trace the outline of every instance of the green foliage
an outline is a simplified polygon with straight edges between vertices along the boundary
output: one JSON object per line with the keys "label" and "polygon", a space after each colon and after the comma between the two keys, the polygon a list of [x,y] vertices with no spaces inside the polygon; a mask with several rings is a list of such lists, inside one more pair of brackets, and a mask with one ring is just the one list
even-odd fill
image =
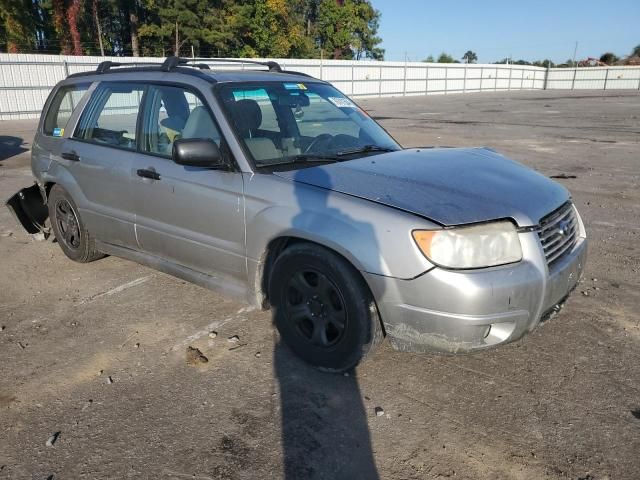
{"label": "green foliage", "polygon": [[612,65],[619,61],[619,57],[617,57],[614,53],[610,52],[605,52],[607,53],[602,54],[600,58],[600,61],[608,65]]}
{"label": "green foliage", "polygon": [[463,60],[468,64],[474,63],[476,62],[478,58],[476,53],[470,50],[469,50],[463,55],[462,60]]}
{"label": "green foliage", "polygon": [[[173,54],[190,55],[193,50],[197,56],[246,57],[320,57],[322,50],[328,58],[365,58],[382,59],[385,53],[379,46],[381,42],[378,32],[380,13],[372,7],[370,0],[65,0],[1,0],[0,5],[0,49],[20,52],[45,51],[49,53],[69,53],[100,54],[100,39],[106,55],[130,55],[136,53],[147,56],[163,56]],[[98,25],[102,34],[98,37]],[[71,8],[72,16],[67,15]]]}
{"label": "green foliage", "polygon": [[434,63],[435,61],[434,57],[433,55],[429,55],[423,62],[430,63]]}
{"label": "green foliage", "polygon": [[455,63],[454,57],[444,52],[442,52],[439,56],[437,60],[437,63]]}

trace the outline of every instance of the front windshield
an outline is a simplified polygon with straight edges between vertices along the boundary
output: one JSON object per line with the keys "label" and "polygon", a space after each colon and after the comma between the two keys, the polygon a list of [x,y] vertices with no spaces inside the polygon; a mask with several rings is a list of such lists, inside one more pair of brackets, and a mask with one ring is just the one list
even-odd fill
{"label": "front windshield", "polygon": [[401,148],[380,126],[350,100],[330,85],[318,83],[263,82],[259,84],[253,83],[228,85],[221,88],[222,103],[237,134],[258,167],[291,163],[346,160],[383,151],[395,151]]}

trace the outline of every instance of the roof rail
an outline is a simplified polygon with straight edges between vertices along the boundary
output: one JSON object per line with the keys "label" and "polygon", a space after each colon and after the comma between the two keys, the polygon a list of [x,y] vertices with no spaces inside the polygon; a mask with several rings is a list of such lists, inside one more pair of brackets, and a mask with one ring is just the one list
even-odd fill
{"label": "roof rail", "polygon": [[173,56],[167,58],[162,65],[162,70],[166,71],[170,71],[179,66],[184,65],[192,66],[203,69],[209,69],[208,65],[204,64],[188,65],[189,63],[194,62],[225,63],[250,64],[258,65],[268,67],[270,72],[283,72],[281,67],[276,61],[270,61],[264,62],[252,60],[231,59],[219,58],[184,58]]}
{"label": "roof rail", "polygon": [[98,66],[95,72],[99,74],[108,72],[111,68],[116,67],[143,66],[152,66],[163,65],[162,63],[156,62],[124,62],[102,61]]}

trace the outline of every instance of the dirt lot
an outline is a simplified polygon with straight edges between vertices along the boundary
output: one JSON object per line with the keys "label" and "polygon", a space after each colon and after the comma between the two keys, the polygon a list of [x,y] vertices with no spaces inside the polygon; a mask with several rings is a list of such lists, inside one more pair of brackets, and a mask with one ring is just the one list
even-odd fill
{"label": "dirt lot", "polygon": [[[577,177],[559,180],[570,189],[587,225],[591,252],[583,282],[559,315],[523,340],[487,353],[454,357],[397,353],[387,345],[348,377],[318,373],[297,361],[278,341],[268,312],[257,312],[185,282],[114,257],[83,266],[67,260],[54,242],[38,242],[21,232],[5,208],[0,213],[0,478],[80,478],[261,479],[268,478],[383,479],[482,478],[549,479],[637,479],[640,475],[640,144],[640,94],[622,92],[531,92],[361,101],[405,146],[437,145],[490,146],[548,175],[566,174]],[[0,199],[31,183],[28,150],[35,126],[33,121],[0,122]],[[185,364],[185,348],[190,345],[200,348],[210,361],[198,367]],[[60,432],[52,447],[44,445],[53,433]],[[232,334],[240,336],[237,344],[227,341]],[[374,414],[379,405],[385,415]]]}

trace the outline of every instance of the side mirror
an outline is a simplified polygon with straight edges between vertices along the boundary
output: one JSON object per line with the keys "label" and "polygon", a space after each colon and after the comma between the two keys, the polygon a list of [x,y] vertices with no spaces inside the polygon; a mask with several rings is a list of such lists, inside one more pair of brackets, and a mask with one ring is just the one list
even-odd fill
{"label": "side mirror", "polygon": [[224,166],[220,150],[216,143],[212,139],[198,138],[191,138],[187,139],[179,139],[174,141],[172,155],[173,161],[180,165],[196,167],[213,168],[219,168]]}

